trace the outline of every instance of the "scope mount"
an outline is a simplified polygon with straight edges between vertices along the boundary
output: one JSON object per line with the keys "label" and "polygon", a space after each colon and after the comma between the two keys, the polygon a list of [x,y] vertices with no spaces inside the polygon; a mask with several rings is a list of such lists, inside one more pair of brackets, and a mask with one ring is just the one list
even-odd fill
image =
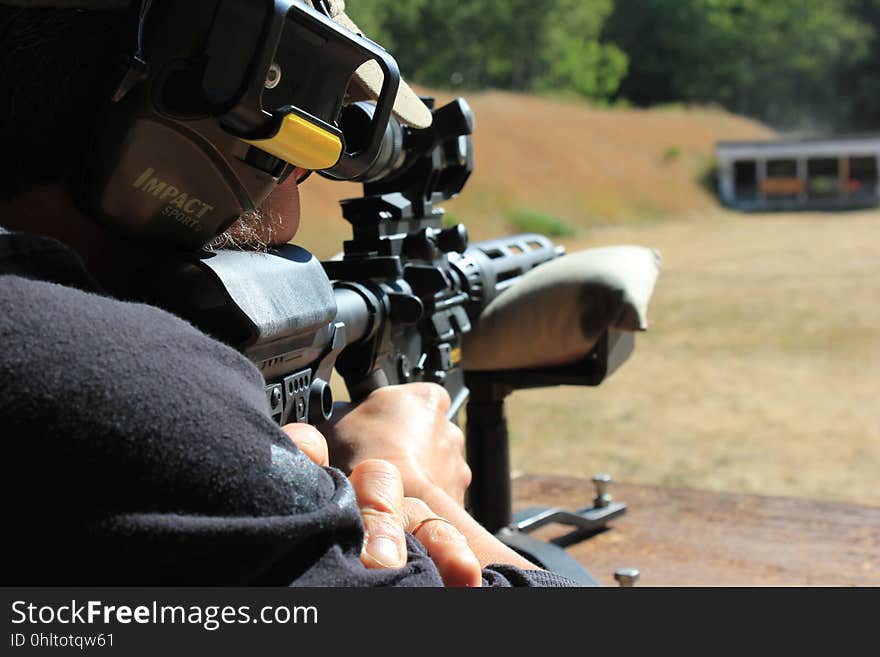
{"label": "scope mount", "polygon": [[473,113],[465,100],[460,98],[436,110],[433,98],[422,98],[423,102],[433,111],[433,124],[428,128],[416,129],[398,124],[385,135],[389,145],[384,152],[384,162],[374,163],[372,171],[380,171],[379,177],[364,181],[362,197],[348,199],[341,202],[343,216],[353,227],[353,238],[344,245],[346,259],[381,256],[404,256],[424,261],[439,261],[443,253],[463,252],[467,245],[467,233],[463,226],[443,227],[443,210],[436,207],[438,203],[454,198],[465,185],[473,170]]}

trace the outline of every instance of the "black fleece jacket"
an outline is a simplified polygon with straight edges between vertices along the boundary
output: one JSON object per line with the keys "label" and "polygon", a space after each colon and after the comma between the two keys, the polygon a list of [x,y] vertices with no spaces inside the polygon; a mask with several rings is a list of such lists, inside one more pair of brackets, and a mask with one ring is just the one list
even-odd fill
{"label": "black fleece jacket", "polygon": [[[269,416],[262,375],[246,358],[172,315],[152,306],[125,302],[104,295],[88,275],[77,255],[52,239],[0,231],[0,427],[3,449],[5,542],[0,581],[3,585],[296,585],[319,586],[441,586],[437,569],[418,542],[409,536],[409,563],[398,570],[365,570],[358,559],[364,532],[352,488],[339,470],[318,468],[286,438]],[[498,566],[483,571],[486,586],[575,586],[573,582],[552,574]]]}

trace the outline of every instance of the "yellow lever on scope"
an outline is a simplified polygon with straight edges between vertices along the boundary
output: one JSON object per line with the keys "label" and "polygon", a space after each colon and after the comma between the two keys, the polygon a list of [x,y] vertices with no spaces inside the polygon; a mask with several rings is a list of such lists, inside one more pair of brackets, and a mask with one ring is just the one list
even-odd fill
{"label": "yellow lever on scope", "polygon": [[289,114],[283,118],[277,134],[269,139],[259,140],[243,140],[248,143],[290,164],[305,169],[318,171],[331,168],[338,163],[343,151],[342,138],[296,114]]}

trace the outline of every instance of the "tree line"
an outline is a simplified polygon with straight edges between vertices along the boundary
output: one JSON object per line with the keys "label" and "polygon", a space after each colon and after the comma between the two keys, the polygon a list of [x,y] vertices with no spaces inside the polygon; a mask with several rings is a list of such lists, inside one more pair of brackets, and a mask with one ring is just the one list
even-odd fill
{"label": "tree line", "polygon": [[583,96],[597,103],[629,103],[644,107],[664,103],[715,103],[786,129],[880,129],[880,0],[405,0],[349,0],[348,11],[363,29],[397,57],[408,77],[425,85],[464,90],[492,88]]}

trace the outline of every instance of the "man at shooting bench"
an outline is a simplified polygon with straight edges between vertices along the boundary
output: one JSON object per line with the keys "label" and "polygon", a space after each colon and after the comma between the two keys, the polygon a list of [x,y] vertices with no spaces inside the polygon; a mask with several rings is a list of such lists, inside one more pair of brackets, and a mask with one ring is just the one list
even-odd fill
{"label": "man at shooting bench", "polygon": [[419,128],[431,121],[431,113],[398,77],[393,59],[357,33],[340,0],[269,2],[238,0],[1,0],[0,5],[0,115],[3,149],[0,182],[0,421],[3,427],[7,551],[2,580],[7,585],[189,585],[478,586],[572,585],[571,581],[537,568],[494,538],[463,510],[470,473],[462,457],[462,433],[445,418],[450,399],[439,385],[415,384],[379,389],[325,431],[332,446],[344,445],[346,459],[330,464],[325,437],[306,423],[280,427],[271,419],[262,374],[245,357],[162,309],[138,302],[155,266],[168,256],[198,250],[212,241],[245,248],[291,241],[299,223],[297,183],[314,170],[342,180],[353,179],[375,153],[347,151],[337,120],[344,102],[375,100],[374,132],[383,131],[390,115]]}

